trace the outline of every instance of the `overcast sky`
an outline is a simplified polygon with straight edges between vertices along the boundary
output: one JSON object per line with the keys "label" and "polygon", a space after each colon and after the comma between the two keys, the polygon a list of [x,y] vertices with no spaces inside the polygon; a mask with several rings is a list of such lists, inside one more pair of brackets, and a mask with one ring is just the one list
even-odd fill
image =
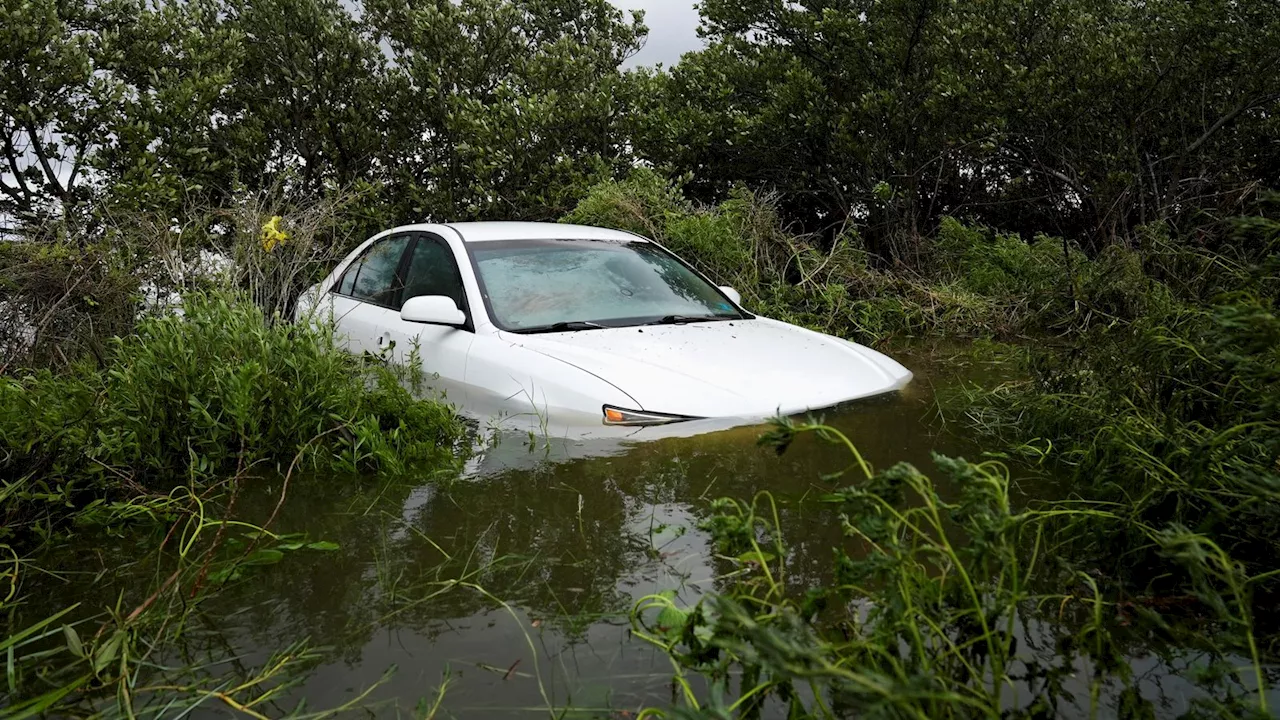
{"label": "overcast sky", "polygon": [[684,52],[701,48],[703,42],[695,35],[700,20],[693,0],[609,0],[624,11],[644,10],[649,33],[645,46],[627,63],[628,67],[661,63],[668,68],[677,62]]}

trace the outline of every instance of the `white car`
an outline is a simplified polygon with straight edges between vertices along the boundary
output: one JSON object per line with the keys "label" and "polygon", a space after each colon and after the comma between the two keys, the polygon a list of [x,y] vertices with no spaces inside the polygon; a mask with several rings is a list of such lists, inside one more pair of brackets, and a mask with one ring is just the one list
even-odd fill
{"label": "white car", "polygon": [[740,307],[740,295],[730,287],[718,287],[658,243],[627,232],[554,223],[487,222],[409,225],[384,232],[363,243],[298,303],[299,318],[317,311],[335,318],[337,333],[351,351],[388,355],[395,362],[406,363],[415,351],[429,384],[468,415],[481,421],[518,416],[561,427],[644,426],[711,418],[748,421],[824,408],[851,400],[898,390],[911,380],[912,373],[889,357],[858,344],[752,314]]}

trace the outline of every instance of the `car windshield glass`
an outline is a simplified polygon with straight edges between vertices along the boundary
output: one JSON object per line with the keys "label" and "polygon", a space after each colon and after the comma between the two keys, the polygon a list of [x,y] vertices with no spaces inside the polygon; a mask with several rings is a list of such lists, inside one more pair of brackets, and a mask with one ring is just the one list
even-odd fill
{"label": "car windshield glass", "polygon": [[637,325],[664,321],[691,322],[744,318],[720,290],[709,284],[672,255],[653,243],[591,240],[520,240],[480,242],[469,245],[493,320],[501,328],[514,331],[548,330],[564,322],[571,325],[555,329],[591,329],[587,323],[611,327]]}

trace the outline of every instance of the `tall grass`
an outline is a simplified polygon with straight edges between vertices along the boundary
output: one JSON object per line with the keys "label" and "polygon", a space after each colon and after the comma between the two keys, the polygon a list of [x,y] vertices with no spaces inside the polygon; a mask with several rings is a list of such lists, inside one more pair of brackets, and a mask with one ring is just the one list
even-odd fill
{"label": "tall grass", "polygon": [[[839,506],[846,545],[833,549],[832,582],[797,596],[787,590],[788,556],[772,497],[762,493],[750,501],[720,499],[705,522],[725,569],[716,591],[683,608],[669,592],[641,598],[633,612],[634,632],[669,655],[681,693],[676,708],[646,710],[648,717],[758,717],[765,709],[792,717],[912,717],[916,718],[1051,717],[1075,706],[1094,716],[1119,709],[1141,716],[1156,710],[1138,691],[1127,659],[1123,625],[1115,619],[1124,602],[1106,593],[1092,574],[1062,560],[1059,552],[1080,523],[1129,524],[1113,505],[1065,503],[1018,510],[1010,500],[1008,473],[1004,465],[935,456],[937,470],[960,491],[956,501],[943,501],[930,478],[905,463],[875,473],[843,434],[821,424],[794,425],[783,419],[763,440],[783,450],[806,432],[849,449],[851,469],[827,477],[833,489],[820,500]],[[1205,626],[1196,638],[1214,653],[1242,651],[1250,664],[1210,684],[1207,710],[1266,716],[1266,680],[1249,609],[1249,586],[1257,581],[1206,536],[1183,529],[1142,529],[1149,541],[1190,574],[1201,601],[1231,634]],[[1083,690],[1068,688],[1065,678],[1078,675],[1081,665],[1091,669]],[[707,692],[694,691],[695,675],[709,683]]]}
{"label": "tall grass", "polygon": [[[1026,351],[1023,358],[1031,379],[992,389],[971,388],[944,403],[977,430],[1012,444],[1038,438],[1055,450],[1052,457],[1072,479],[1071,491],[1081,497],[1118,503],[1135,524],[1162,527],[1173,522],[1210,536],[1231,555],[1243,559],[1253,572],[1270,571],[1280,550],[1280,338],[1280,319],[1273,304],[1256,297],[1236,297],[1227,304],[1186,310],[1094,334],[1087,349],[1073,353]],[[1129,538],[1085,536],[1100,541],[1086,549],[1118,578],[1138,588],[1155,581],[1148,560],[1156,549]],[[1118,556],[1109,549],[1117,545],[1134,549]],[[1274,582],[1266,584],[1269,598],[1280,588]]]}
{"label": "tall grass", "polygon": [[232,293],[187,294],[182,313],[144,318],[133,335],[113,340],[104,366],[83,362],[66,372],[39,370],[20,377],[0,377],[0,475],[4,534],[12,536],[37,525],[46,525],[70,508],[121,504],[140,496],[165,498],[175,486],[203,487],[254,469],[284,473],[290,464],[344,474],[370,470],[397,474],[422,465],[452,464],[463,428],[449,407],[416,399],[393,372],[337,351],[330,328],[322,324],[271,324],[257,306]]}
{"label": "tall grass", "polygon": [[283,646],[259,663],[248,665],[229,655],[222,642],[208,642],[203,605],[226,584],[279,561],[286,553],[328,552],[338,548],[334,543],[275,533],[268,528],[213,514],[213,503],[192,495],[189,501],[173,505],[171,526],[154,554],[157,575],[140,600],[126,605],[122,597],[107,608],[90,608],[77,603],[54,611],[39,598],[22,596],[23,575],[58,571],[40,568],[10,550],[6,572],[0,576],[8,587],[0,600],[0,614],[6,619],[6,636],[0,642],[0,651],[6,659],[6,682],[0,686],[0,705],[4,718],[79,717],[158,718],[181,716],[200,709],[251,718],[286,717],[299,719],[329,717],[361,705],[378,682],[336,708],[319,711],[283,702],[289,692],[327,654],[303,638]]}
{"label": "tall grass", "polygon": [[61,369],[86,356],[101,362],[110,338],[130,334],[139,319],[179,303],[183,293],[232,290],[259,306],[265,317],[288,321],[301,292],[320,278],[364,238],[357,235],[365,220],[356,217],[362,195],[354,191],[336,190],[318,198],[292,196],[282,185],[258,192],[236,196],[227,208],[187,207],[178,217],[143,213],[109,214],[90,229],[64,225],[28,229],[22,236],[0,243],[0,375],[38,368]]}
{"label": "tall grass", "polygon": [[46,367],[63,366],[80,357],[102,355],[111,336],[129,333],[142,303],[138,278],[132,270],[131,263],[104,243],[86,244],[67,242],[45,243],[0,241],[0,375],[24,367]]}
{"label": "tall grass", "polygon": [[[640,231],[667,244],[723,283],[739,284],[749,309],[864,342],[883,343],[904,336],[990,336],[1018,343],[1008,351],[1028,379],[994,388],[972,387],[943,400],[944,413],[979,433],[993,449],[1012,448],[1048,462],[1067,478],[1062,493],[1106,508],[1106,516],[1087,513],[1055,519],[1062,554],[1078,566],[1090,566],[1098,593],[1110,599],[1192,596],[1213,609],[1227,644],[1258,659],[1258,650],[1242,627],[1259,627],[1270,644],[1277,628],[1266,609],[1280,596],[1275,558],[1280,555],[1280,227],[1273,202],[1259,206],[1260,216],[1220,222],[1190,238],[1164,225],[1146,225],[1126,244],[1116,243],[1088,256],[1068,239],[1043,236],[1025,238],[945,217],[913,267],[888,266],[861,251],[857,233],[843,232],[826,241],[785,231],[766,198],[741,191],[719,207],[700,207],[684,200],[678,185],[641,170],[625,180],[597,186],[567,219]],[[1219,602],[1205,593],[1204,578],[1215,578],[1213,586],[1233,600]]]}
{"label": "tall grass", "polygon": [[[295,326],[287,322],[299,292],[330,267],[344,247],[344,195],[297,207],[270,193],[248,197],[226,211],[194,212],[184,221],[144,216],[106,228],[104,237],[33,241],[0,247],[0,304],[8,312],[0,326],[0,620],[4,628],[0,715],[8,717],[65,716],[171,717],[205,709],[250,716],[324,717],[361,704],[363,693],[344,706],[320,713],[280,705],[280,697],[324,655],[303,641],[281,648],[260,667],[245,667],[200,643],[200,606],[220,588],[295,553],[329,552],[336,545],[271,529],[297,471],[324,471],[336,482],[359,482],[359,475],[450,474],[459,466],[464,428],[449,407],[413,396],[419,377],[340,352],[326,318]],[[103,523],[147,523],[168,531],[156,554],[157,577],[146,598],[133,606],[53,608],[23,592],[23,575],[61,570],[33,565],[41,542]],[[236,519],[236,503],[243,489],[268,475],[280,489],[275,508],[260,526]]]}
{"label": "tall grass", "polygon": [[317,198],[292,198],[279,187],[239,197],[228,208],[194,209],[183,226],[159,225],[151,218],[141,218],[147,229],[129,234],[127,241],[143,248],[143,254],[150,258],[152,282],[179,293],[231,289],[241,293],[260,309],[269,321],[289,321],[302,292],[330,271],[353,248],[366,238],[355,235],[355,213],[362,195],[342,189]]}

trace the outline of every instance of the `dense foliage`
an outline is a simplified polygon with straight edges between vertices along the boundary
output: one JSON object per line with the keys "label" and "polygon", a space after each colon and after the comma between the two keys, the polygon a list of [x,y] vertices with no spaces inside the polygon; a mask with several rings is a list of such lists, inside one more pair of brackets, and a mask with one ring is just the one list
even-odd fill
{"label": "dense foliage", "polygon": [[417,467],[448,466],[462,429],[449,407],[415,399],[394,373],[335,350],[331,331],[324,326],[269,324],[256,306],[232,295],[189,295],[180,313],[144,318],[133,335],[113,342],[101,366],[86,361],[58,374],[47,369],[0,380],[0,433],[6,450],[0,461],[3,536],[20,535],[34,523],[57,523],[69,508],[160,498],[183,485],[200,490],[230,477],[238,484],[245,475],[320,468],[344,474],[371,469],[394,473]]}
{"label": "dense foliage", "polygon": [[592,182],[624,173],[639,159],[675,176],[690,174],[687,190],[698,201],[721,203],[739,186],[778,193],[783,217],[829,240],[854,227],[876,255],[911,261],[943,216],[966,217],[1028,238],[1038,231],[1071,237],[1088,250],[1133,241],[1141,225],[1166,221],[1185,234],[1249,207],[1258,188],[1279,185],[1280,8],[1265,0],[1201,2],[850,0],[779,4],[770,0],[719,0],[701,5],[706,46],[668,70],[624,68],[648,32],[637,13],[631,20],[604,0],[492,0],[444,1],[369,0],[356,10],[335,0],[211,0],[154,6],[129,0],[88,4],[71,0],[8,0],[0,18],[0,130],[6,168],[0,211],[25,224],[146,207],[172,215],[194,205],[222,205],[237,189],[262,190],[282,181],[311,194],[352,186],[368,187],[366,217],[371,227],[393,220],[440,218],[548,219],[568,209]]}
{"label": "dense foliage", "polygon": [[0,187],[0,212],[28,225],[53,218],[80,220],[142,209],[174,214],[193,206],[222,206],[238,190],[258,191],[285,182],[295,191],[318,194],[340,187],[382,188],[368,196],[372,227],[390,217],[553,217],[583,183],[608,174],[628,160],[625,137],[617,128],[626,107],[619,64],[637,48],[645,28],[603,0],[515,2],[366,2],[358,16],[337,0],[211,0],[154,6],[129,0],[90,4],[55,0],[12,0],[0,12],[0,141],[4,142],[5,176]]}
{"label": "dense foliage", "polygon": [[1280,164],[1276,154],[1280,10],[1268,2],[996,1],[852,0],[778,4],[767,0],[719,0],[702,5],[707,50],[687,57],[669,73],[648,77],[654,108],[641,116],[636,145],[647,158],[695,174],[693,188],[702,199],[720,198],[737,182],[779,189],[791,213],[813,230],[858,225],[878,252],[909,259],[919,234],[930,232],[941,215],[971,216],[1019,233],[1049,232],[1078,237],[1090,248],[1130,237],[1139,224],[1166,220],[1189,228],[1209,221],[1201,213],[1232,212],[1259,184],[1276,186]]}
{"label": "dense foliage", "polygon": [[[1087,498],[1117,503],[1131,523],[1122,531],[1130,534],[1172,522],[1206,534],[1250,571],[1270,570],[1280,547],[1280,316],[1274,291],[1258,293],[1258,283],[1247,283],[1205,305],[1184,304],[1128,322],[1102,326],[1071,342],[1071,351],[1019,350],[1012,353],[1028,372],[1030,380],[987,390],[974,388],[952,400],[954,410],[981,431],[1014,443],[1036,442],[1022,449],[1035,456],[1045,453],[1068,468]],[[1161,566],[1132,537],[1092,536],[1088,553],[1126,586],[1160,585]],[[1118,542],[1136,549],[1122,558],[1108,550]],[[1260,269],[1265,284],[1275,283],[1274,271]],[[1280,588],[1270,582],[1260,586],[1275,594]]]}
{"label": "dense foliage", "polygon": [[[781,229],[770,204],[741,190],[717,207],[699,207],[673,186],[642,172],[594,189],[568,219],[633,229],[661,238],[714,275],[737,283],[752,306],[790,320],[870,342],[889,342],[894,334],[1032,336],[1040,341],[986,347],[1026,379],[993,387],[969,387],[943,399],[943,413],[986,438],[1001,454],[1044,464],[1064,479],[1065,500],[1020,509],[1010,500],[1008,471],[1000,465],[938,458],[940,473],[959,498],[943,497],[918,469],[902,466],[875,474],[849,445],[864,476],[834,487],[824,501],[840,504],[850,545],[837,547],[831,587],[786,588],[791,561],[765,499],[726,498],[713,506],[705,523],[727,565],[717,593],[688,608],[667,593],[646,598],[635,609],[636,630],[670,654],[685,691],[675,717],[749,717],[779,702],[795,717],[974,717],[1059,714],[1071,705],[1153,712],[1125,658],[1127,646],[1160,638],[1197,652],[1206,664],[1187,678],[1204,686],[1192,716],[1266,716],[1265,665],[1275,656],[1276,627],[1266,611],[1280,592],[1274,560],[1280,550],[1280,405],[1276,257],[1280,231],[1267,202],[1257,215],[1228,222],[1213,251],[1171,236],[1164,225],[1143,226],[1138,248],[1111,246],[1091,256],[1072,241],[1042,235],[1030,240],[944,217],[918,274],[881,270],[842,236],[828,252]],[[1088,696],[1065,683],[1080,661],[1093,667]],[[785,449],[797,431],[785,423],[771,439]],[[693,674],[712,682],[710,697],[692,690]],[[849,442],[827,428],[809,427],[830,440]]]}

